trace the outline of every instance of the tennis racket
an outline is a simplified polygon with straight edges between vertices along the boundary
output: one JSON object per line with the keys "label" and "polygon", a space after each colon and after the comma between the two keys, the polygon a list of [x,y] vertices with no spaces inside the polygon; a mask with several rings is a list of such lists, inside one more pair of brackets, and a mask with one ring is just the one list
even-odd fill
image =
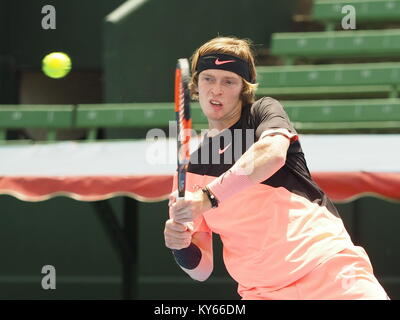
{"label": "tennis racket", "polygon": [[177,181],[178,185],[178,195],[177,200],[184,199],[186,184],[186,174],[190,158],[190,147],[189,147],[191,135],[191,130],[192,126],[190,110],[190,94],[189,89],[190,73],[189,62],[185,57],[179,60],[178,58],[175,75],[175,109],[177,125],[177,151],[178,179]]}

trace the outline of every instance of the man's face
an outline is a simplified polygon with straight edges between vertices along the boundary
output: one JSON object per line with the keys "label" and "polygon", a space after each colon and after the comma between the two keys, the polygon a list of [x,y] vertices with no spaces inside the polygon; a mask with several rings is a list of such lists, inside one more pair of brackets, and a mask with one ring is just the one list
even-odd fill
{"label": "man's face", "polygon": [[199,101],[203,112],[209,120],[228,124],[232,124],[232,120],[240,116],[242,103],[240,99],[240,95],[243,85],[241,77],[235,73],[229,71],[214,69],[208,69],[203,71],[199,74],[198,85],[198,91]]}

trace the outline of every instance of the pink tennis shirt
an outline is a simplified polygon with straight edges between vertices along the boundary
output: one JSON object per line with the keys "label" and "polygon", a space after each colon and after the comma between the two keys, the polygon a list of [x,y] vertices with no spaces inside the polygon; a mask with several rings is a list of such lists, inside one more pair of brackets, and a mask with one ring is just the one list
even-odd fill
{"label": "pink tennis shirt", "polygon": [[[322,263],[343,250],[355,247],[333,203],[311,178],[297,134],[281,104],[277,100],[267,97],[257,101],[253,104],[243,107],[240,120],[228,129],[211,138],[205,137],[197,150],[192,153],[187,176],[187,190],[193,192],[199,187],[203,187],[228,170],[247,149],[265,133],[282,132],[291,140],[285,165],[267,180],[243,190],[221,203],[218,208],[209,210],[194,222],[194,232],[207,232],[219,234],[223,244],[223,256],[225,265],[229,273],[238,284],[238,293],[243,296],[261,288],[266,292],[272,292],[291,285],[309,273]],[[172,189],[176,190],[176,178]]]}

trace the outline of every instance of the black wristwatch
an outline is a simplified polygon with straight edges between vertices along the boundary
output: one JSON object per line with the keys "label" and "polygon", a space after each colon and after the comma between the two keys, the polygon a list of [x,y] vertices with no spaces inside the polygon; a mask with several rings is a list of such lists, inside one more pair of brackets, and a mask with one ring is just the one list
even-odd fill
{"label": "black wristwatch", "polygon": [[210,201],[212,208],[217,208],[218,206],[219,201],[218,200],[210,191],[207,186],[202,189],[202,190],[207,196]]}

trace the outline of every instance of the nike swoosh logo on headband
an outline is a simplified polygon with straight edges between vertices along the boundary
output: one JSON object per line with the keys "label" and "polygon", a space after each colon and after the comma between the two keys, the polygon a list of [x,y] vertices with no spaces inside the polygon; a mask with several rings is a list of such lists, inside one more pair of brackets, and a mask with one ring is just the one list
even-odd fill
{"label": "nike swoosh logo on headband", "polygon": [[216,66],[217,65],[220,65],[232,62],[235,62],[235,60],[229,60],[223,61],[219,61],[219,59],[218,57],[215,61]]}

